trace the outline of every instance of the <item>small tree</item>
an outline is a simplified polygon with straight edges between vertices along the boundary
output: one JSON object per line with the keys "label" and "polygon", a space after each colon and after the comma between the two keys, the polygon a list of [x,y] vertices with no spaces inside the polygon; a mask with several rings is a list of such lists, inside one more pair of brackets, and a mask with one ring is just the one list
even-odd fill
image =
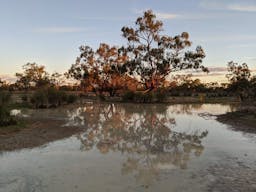
{"label": "small tree", "polygon": [[230,81],[229,90],[235,92],[239,96],[242,101],[249,96],[250,83],[250,79],[251,75],[248,65],[245,63],[241,64],[241,65],[232,61],[228,62],[228,72],[229,72],[226,76],[229,80]]}
{"label": "small tree", "polygon": [[23,66],[23,73],[16,73],[17,80],[16,83],[20,89],[21,88],[22,88],[27,90],[32,87],[42,87],[47,85],[50,83],[49,76],[45,69],[45,66],[39,65],[35,63],[28,63],[24,65]]}
{"label": "small tree", "polygon": [[62,76],[64,75],[57,72],[54,72],[54,73],[50,75],[49,80],[50,84],[58,88],[65,82],[65,76]]}
{"label": "small tree", "polygon": [[2,90],[3,89],[5,84],[6,84],[5,81],[3,81],[0,77],[0,90]]}
{"label": "small tree", "polygon": [[0,77],[0,86],[1,88],[4,83]]}
{"label": "small tree", "polygon": [[203,49],[199,46],[193,51],[188,50],[192,43],[189,39],[189,35],[186,31],[179,35],[173,37],[160,34],[163,30],[163,24],[161,21],[157,20],[155,15],[150,9],[144,13],[143,16],[138,18],[135,23],[135,27],[123,27],[122,29],[123,37],[128,40],[128,45],[126,48],[127,53],[129,56],[126,67],[129,74],[135,77],[139,77],[140,80],[148,90],[152,90],[161,86],[170,73],[186,69],[201,69],[204,71],[209,71],[202,65],[202,61],[205,56]]}
{"label": "small tree", "polygon": [[251,94],[254,99],[256,98],[256,76],[253,76],[250,81],[251,90]]}
{"label": "small tree", "polygon": [[123,66],[127,58],[126,53],[120,49],[116,47],[111,47],[103,42],[95,52],[91,47],[87,46],[81,46],[80,49],[81,54],[77,58],[76,63],[72,65],[67,74],[68,77],[72,77],[77,80],[81,81],[81,86],[82,84],[84,90],[92,90],[101,94],[105,91],[108,92],[112,97],[116,91],[124,86],[125,82],[124,76],[121,75],[125,72],[125,68]]}
{"label": "small tree", "polygon": [[10,92],[6,91],[4,91],[0,90],[0,127],[2,126],[6,126],[16,124],[17,122],[10,114],[10,110],[8,105],[11,99],[11,97]]}

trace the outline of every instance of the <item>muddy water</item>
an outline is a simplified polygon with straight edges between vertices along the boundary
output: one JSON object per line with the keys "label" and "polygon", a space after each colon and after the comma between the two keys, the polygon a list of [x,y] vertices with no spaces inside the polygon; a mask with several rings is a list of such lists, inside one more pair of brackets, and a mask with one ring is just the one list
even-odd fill
{"label": "muddy water", "polygon": [[96,104],[89,103],[69,108],[46,111],[33,111],[30,115],[35,118],[57,118],[63,120],[63,126],[80,126],[84,128],[84,132],[63,140],[56,141],[43,146],[31,149],[25,149],[17,151],[0,153],[0,192],[7,192],[36,192],[43,191],[47,192],[64,191],[70,192],[77,191],[107,191],[111,192],[136,191],[243,191],[256,191],[256,139],[255,135],[236,132],[226,125],[216,121],[213,115],[235,110],[235,106],[214,104],[194,105],[176,105],[150,104],[146,105],[130,104]]}

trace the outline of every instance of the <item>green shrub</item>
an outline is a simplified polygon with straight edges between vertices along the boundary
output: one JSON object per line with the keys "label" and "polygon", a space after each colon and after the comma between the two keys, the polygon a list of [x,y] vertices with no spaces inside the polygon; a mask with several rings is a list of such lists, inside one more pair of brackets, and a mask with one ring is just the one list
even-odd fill
{"label": "green shrub", "polygon": [[134,100],[135,102],[144,103],[148,103],[153,102],[153,94],[150,92],[145,93],[141,92],[136,92],[134,96]]}
{"label": "green shrub", "polygon": [[23,102],[27,102],[28,100],[28,96],[27,95],[23,95],[22,94],[21,99]]}
{"label": "green shrub", "polygon": [[135,92],[134,95],[134,97],[133,101],[141,103],[143,103],[143,93],[139,92]]}
{"label": "green shrub", "polygon": [[99,97],[99,98],[101,101],[105,101],[106,99],[104,95],[100,94]]}
{"label": "green shrub", "polygon": [[159,89],[155,91],[145,92],[135,92],[129,91],[125,92],[122,96],[122,101],[127,102],[127,101],[141,103],[145,103],[160,102],[164,102],[167,97],[167,90],[163,89]]}
{"label": "green shrub", "polygon": [[165,101],[167,97],[167,91],[163,89],[159,89],[155,92],[154,96],[156,101],[161,102]]}
{"label": "green shrub", "polygon": [[5,105],[9,103],[10,102],[11,96],[10,92],[6,91],[0,91],[0,105]]}
{"label": "green shrub", "polygon": [[133,101],[134,99],[134,94],[135,96],[134,92],[130,91],[125,92],[122,96],[122,101]]}
{"label": "green shrub", "polygon": [[75,103],[77,100],[78,98],[79,97],[73,94],[70,95],[68,95],[67,99],[67,103],[70,104]]}
{"label": "green shrub", "polygon": [[78,97],[75,95],[67,95],[65,91],[61,91],[53,87],[49,87],[51,88],[38,89],[40,90],[35,91],[31,98],[31,103],[34,104],[35,108],[43,108],[56,107],[66,103],[70,104],[75,102],[76,101]]}
{"label": "green shrub", "polygon": [[149,103],[154,101],[154,96],[152,92],[145,93],[141,92],[133,92],[129,91],[125,93],[122,97],[122,101],[127,102],[127,101],[141,103]]}
{"label": "green shrub", "polygon": [[59,105],[63,104],[64,103],[68,102],[68,96],[65,91],[59,91],[58,94],[59,101]]}
{"label": "green shrub", "polygon": [[11,96],[9,92],[5,91],[0,91],[0,126],[4,126],[13,125],[17,123],[17,122],[14,118],[10,116],[10,111],[8,107],[9,101],[10,103]]}
{"label": "green shrub", "polygon": [[48,105],[48,97],[47,90],[43,89],[41,89],[36,91],[35,91],[31,98],[31,103],[34,104],[35,108],[46,108]]}
{"label": "green shrub", "polygon": [[59,100],[60,100],[58,92],[58,90],[52,87],[50,87],[49,89],[48,87],[47,94],[48,104],[51,106],[58,106],[59,104]]}
{"label": "green shrub", "polygon": [[17,124],[17,122],[11,115],[10,117],[10,113],[7,107],[3,105],[1,105],[0,108],[0,127],[2,126],[6,126],[13,125]]}
{"label": "green shrub", "polygon": [[144,95],[144,102],[149,103],[153,102],[154,100],[154,93],[150,92],[145,94]]}

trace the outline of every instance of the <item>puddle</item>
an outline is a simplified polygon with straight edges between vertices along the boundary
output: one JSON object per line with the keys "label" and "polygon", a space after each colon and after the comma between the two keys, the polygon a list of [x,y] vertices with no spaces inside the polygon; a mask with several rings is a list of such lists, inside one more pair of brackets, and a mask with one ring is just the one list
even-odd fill
{"label": "puddle", "polygon": [[84,127],[86,131],[66,139],[53,142],[41,147],[10,152],[4,152],[0,154],[0,191],[20,191],[24,192],[37,191],[110,191],[112,192],[131,191],[225,191],[256,191],[255,181],[256,169],[256,146],[255,137],[234,131],[227,126],[216,121],[210,114],[216,115],[235,110],[235,106],[215,104],[193,105],[139,104],[119,104],[87,103],[82,106],[46,111],[37,111],[33,113],[34,117],[46,116],[58,119],[62,119],[65,126],[75,125]]}

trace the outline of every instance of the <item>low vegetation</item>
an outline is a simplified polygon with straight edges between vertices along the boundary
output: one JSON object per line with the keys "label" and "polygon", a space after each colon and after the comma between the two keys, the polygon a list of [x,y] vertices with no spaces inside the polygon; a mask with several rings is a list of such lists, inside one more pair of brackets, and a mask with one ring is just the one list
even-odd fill
{"label": "low vegetation", "polygon": [[11,125],[13,125],[17,123],[17,122],[14,117],[13,118],[10,114],[10,110],[8,105],[10,101],[10,93],[6,91],[0,91],[0,127]]}
{"label": "low vegetation", "polygon": [[164,102],[167,96],[167,94],[166,90],[162,89],[159,89],[154,92],[145,92],[139,91],[141,92],[135,92],[129,91],[125,92],[122,96],[122,101],[127,102],[147,103],[158,102]]}
{"label": "low vegetation", "polygon": [[32,96],[31,98],[31,102],[34,106],[36,108],[47,108],[56,107],[60,106],[64,104],[70,104],[76,102],[77,98],[78,98],[77,96],[72,94],[68,94],[64,91],[57,90],[57,89],[53,87],[48,87],[50,88],[43,88],[35,91]]}

